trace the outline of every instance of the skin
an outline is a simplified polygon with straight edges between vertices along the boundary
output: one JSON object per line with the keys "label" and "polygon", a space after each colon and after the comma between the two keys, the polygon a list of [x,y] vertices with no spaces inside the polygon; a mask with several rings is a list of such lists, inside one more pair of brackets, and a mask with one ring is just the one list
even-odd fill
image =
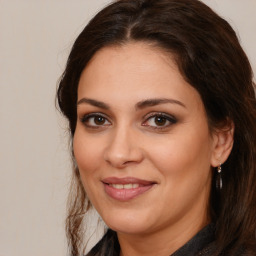
{"label": "skin", "polygon": [[[178,249],[190,239],[201,229],[210,222],[208,211],[208,205],[212,173],[212,169],[225,161],[229,154],[232,147],[232,129],[228,132],[220,131],[210,132],[204,107],[198,92],[184,80],[171,56],[152,46],[142,43],[129,43],[122,46],[104,48],[98,51],[82,73],[78,86],[77,125],[73,142],[74,152],[84,187],[90,200],[105,222],[109,227],[117,232],[121,250],[121,255],[169,255]],[[102,180],[108,177],[132,177],[155,182],[152,188],[131,200],[121,201],[111,198],[105,191]],[[138,104],[151,99],[171,99],[171,102],[161,102],[153,106],[146,104]],[[155,117],[160,113],[165,117],[160,119],[159,123]],[[101,118],[96,117],[100,112]]]}

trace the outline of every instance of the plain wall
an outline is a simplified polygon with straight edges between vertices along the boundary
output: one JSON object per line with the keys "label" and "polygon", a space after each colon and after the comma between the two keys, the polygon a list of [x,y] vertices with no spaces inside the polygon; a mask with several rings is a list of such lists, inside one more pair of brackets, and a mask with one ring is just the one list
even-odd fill
{"label": "plain wall", "polygon": [[[71,171],[69,159],[68,134],[65,122],[55,109],[54,102],[57,81],[62,72],[73,41],[93,14],[108,2],[108,0],[9,0],[0,0],[0,164],[0,256],[61,256],[66,255],[66,243],[64,229],[65,205],[69,179]],[[256,72],[256,0],[204,0],[220,14],[226,18],[237,32],[252,64],[254,72]]]}

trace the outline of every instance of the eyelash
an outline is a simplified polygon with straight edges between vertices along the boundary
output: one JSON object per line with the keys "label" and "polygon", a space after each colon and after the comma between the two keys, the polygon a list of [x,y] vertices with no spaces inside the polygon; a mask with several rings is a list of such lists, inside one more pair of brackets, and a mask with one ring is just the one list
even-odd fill
{"label": "eyelash", "polygon": [[[145,126],[151,128],[149,129],[162,130],[166,129],[170,126],[176,123],[177,122],[176,118],[168,114],[161,112],[155,112],[150,114],[143,117],[146,119],[142,124],[142,126]],[[105,126],[109,126],[112,124],[111,123],[106,116],[101,113],[91,113],[83,116],[80,120],[87,128],[92,129],[99,129]],[[168,122],[170,123],[166,125],[165,122],[163,126],[157,125],[156,126],[145,124],[148,122],[153,118],[160,118],[158,117],[163,118],[163,121]],[[93,121],[95,124],[95,118],[99,118],[103,118],[104,123],[107,122],[109,123],[107,124],[97,125],[92,125],[88,124],[91,118],[94,118],[94,121]]]}
{"label": "eyelash", "polygon": [[[176,123],[177,123],[177,122],[176,118],[168,114],[160,112],[155,112],[157,113],[151,113],[144,118],[146,118],[146,122],[145,120],[142,125],[144,126],[148,126],[152,129],[161,130],[167,129],[170,126]],[[166,121],[170,123],[167,125],[164,124],[163,126],[158,126],[146,125],[145,123],[149,121],[150,119],[155,118],[159,118],[159,117],[164,119]]]}
{"label": "eyelash", "polygon": [[89,113],[91,114],[87,114],[83,116],[80,120],[87,128],[94,129],[98,129],[106,125],[89,125],[88,122],[90,119],[90,118],[94,118],[94,121],[96,117],[100,118],[103,118],[106,122],[107,120],[110,124],[108,125],[106,126],[109,126],[112,123],[108,121],[108,118],[104,115],[100,113]]}

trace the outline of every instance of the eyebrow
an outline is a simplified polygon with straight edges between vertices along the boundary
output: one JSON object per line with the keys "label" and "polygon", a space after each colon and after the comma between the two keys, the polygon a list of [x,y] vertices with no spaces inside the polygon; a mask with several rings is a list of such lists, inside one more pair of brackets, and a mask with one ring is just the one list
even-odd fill
{"label": "eyebrow", "polygon": [[[149,99],[141,101],[137,103],[136,102],[135,108],[136,110],[140,109],[144,109],[144,108],[158,105],[163,104],[171,103],[172,104],[176,104],[186,108],[186,107],[183,103],[179,101],[174,99],[160,98],[156,98],[154,99]],[[77,105],[80,105],[85,103],[94,106],[104,109],[109,110],[110,108],[111,107],[107,104],[103,102],[92,99],[86,98],[81,98],[77,103]]]}
{"label": "eyebrow", "polygon": [[156,98],[154,99],[149,99],[138,102],[135,106],[136,109],[142,109],[148,107],[155,106],[157,105],[170,103],[173,104],[177,104],[185,108],[187,107],[183,104],[183,103],[179,101],[174,99],[160,98]]}
{"label": "eyebrow", "polygon": [[110,110],[110,106],[107,104],[103,102],[92,99],[84,98],[80,99],[77,103],[77,105],[79,105],[85,103],[89,104],[93,106],[108,110],[109,108]]}

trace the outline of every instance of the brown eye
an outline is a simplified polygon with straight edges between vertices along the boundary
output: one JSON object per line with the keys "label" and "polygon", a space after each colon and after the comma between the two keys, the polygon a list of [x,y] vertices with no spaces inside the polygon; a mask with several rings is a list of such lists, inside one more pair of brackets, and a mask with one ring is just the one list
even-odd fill
{"label": "brown eye", "polygon": [[156,116],[154,119],[155,124],[158,126],[164,126],[166,124],[167,120],[165,117],[160,116]]}
{"label": "brown eye", "polygon": [[81,121],[86,127],[91,128],[96,128],[103,127],[111,125],[107,118],[99,114],[87,114],[89,115],[85,115],[81,120]]}
{"label": "brown eye", "polygon": [[142,125],[150,128],[157,129],[164,129],[169,127],[177,122],[176,118],[175,118],[172,116],[165,113],[152,113],[146,120]]}
{"label": "brown eye", "polygon": [[96,116],[95,118],[94,116],[94,123],[97,125],[103,125],[105,123],[106,119],[104,117],[100,116]]}

